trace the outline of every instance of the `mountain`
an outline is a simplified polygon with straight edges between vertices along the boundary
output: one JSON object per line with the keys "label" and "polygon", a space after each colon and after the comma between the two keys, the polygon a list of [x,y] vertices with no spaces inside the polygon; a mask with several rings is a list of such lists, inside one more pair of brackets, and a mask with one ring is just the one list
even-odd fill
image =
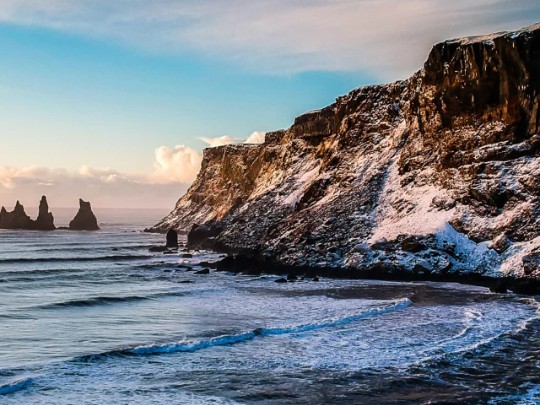
{"label": "mountain", "polygon": [[200,173],[188,192],[178,201],[174,210],[150,231],[165,232],[171,228],[187,233],[197,223],[212,236],[205,245],[222,251],[253,254],[261,260],[284,265],[345,271],[442,275],[475,274],[492,277],[506,276],[536,278],[540,276],[540,113],[540,23],[514,32],[450,40],[434,46],[423,68],[407,80],[385,85],[362,87],[336,99],[330,106],[298,116],[290,129],[268,133],[263,145],[228,145],[205,150]]}

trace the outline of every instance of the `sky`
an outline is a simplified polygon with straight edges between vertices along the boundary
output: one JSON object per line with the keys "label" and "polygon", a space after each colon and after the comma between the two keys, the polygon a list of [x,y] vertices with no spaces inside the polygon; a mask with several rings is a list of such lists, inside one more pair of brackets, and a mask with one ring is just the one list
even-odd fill
{"label": "sky", "polygon": [[203,148],[234,142],[262,142],[266,131],[289,127],[298,114],[330,104],[336,97],[360,86],[403,79],[421,68],[433,44],[451,38],[516,29],[540,21],[540,1],[531,0],[263,0],[0,0],[0,204],[10,208],[18,198],[26,207],[36,206],[42,193],[47,195],[51,207],[76,207],[79,196],[101,208],[171,208],[199,172]]}

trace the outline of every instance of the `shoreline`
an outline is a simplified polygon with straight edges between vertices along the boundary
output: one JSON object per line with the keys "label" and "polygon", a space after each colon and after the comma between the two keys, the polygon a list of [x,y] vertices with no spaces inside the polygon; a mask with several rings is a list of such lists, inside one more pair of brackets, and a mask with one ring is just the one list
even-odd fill
{"label": "shoreline", "polygon": [[239,254],[217,250],[196,250],[187,249],[186,252],[198,252],[205,251],[220,254],[226,254],[226,258],[213,262],[201,262],[200,266],[212,268],[216,271],[227,271],[238,274],[256,275],[269,274],[288,277],[288,282],[293,282],[302,277],[307,278],[323,277],[333,279],[370,280],[405,282],[427,282],[456,283],[466,285],[471,285],[489,288],[492,293],[505,293],[510,292],[531,296],[540,295],[540,280],[534,279],[525,279],[513,277],[502,277],[498,278],[486,276],[477,273],[457,274],[433,274],[426,272],[419,272],[415,273],[395,267],[386,266],[374,269],[331,268],[327,267],[293,266],[278,263],[267,258],[263,259],[255,255]]}

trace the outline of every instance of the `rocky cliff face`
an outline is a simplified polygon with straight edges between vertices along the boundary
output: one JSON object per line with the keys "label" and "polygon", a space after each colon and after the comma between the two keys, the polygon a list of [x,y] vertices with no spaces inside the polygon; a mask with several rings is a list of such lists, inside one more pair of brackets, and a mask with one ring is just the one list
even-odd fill
{"label": "rocky cliff face", "polygon": [[249,252],[285,265],[436,274],[460,274],[472,272],[490,276],[540,277],[540,114],[540,24],[516,32],[447,41],[434,46],[423,69],[407,80],[387,85],[363,87],[339,98],[331,106],[299,116],[288,130],[268,133],[263,145],[230,145],[205,150],[202,168],[196,181],[170,214],[154,227],[153,231],[165,231],[171,228],[186,232],[195,224],[218,222],[221,231],[214,241],[217,248],[228,251]]}

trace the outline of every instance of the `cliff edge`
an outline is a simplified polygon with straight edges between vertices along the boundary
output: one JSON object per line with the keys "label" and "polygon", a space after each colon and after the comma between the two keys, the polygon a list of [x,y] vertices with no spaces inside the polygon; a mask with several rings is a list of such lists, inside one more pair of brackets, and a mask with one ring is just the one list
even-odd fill
{"label": "cliff edge", "polygon": [[150,231],[165,232],[170,228],[186,232],[195,224],[219,225],[219,232],[212,240],[212,247],[222,251],[251,253],[283,265],[374,271],[406,271],[412,274],[477,274],[492,277],[508,276],[540,278],[540,114],[540,23],[519,31],[446,41],[434,46],[423,68],[409,79],[386,85],[361,87],[337,99],[331,106],[299,116],[289,129],[267,134],[265,143],[260,145],[230,145],[205,150],[201,171],[196,180],[171,213]]}

